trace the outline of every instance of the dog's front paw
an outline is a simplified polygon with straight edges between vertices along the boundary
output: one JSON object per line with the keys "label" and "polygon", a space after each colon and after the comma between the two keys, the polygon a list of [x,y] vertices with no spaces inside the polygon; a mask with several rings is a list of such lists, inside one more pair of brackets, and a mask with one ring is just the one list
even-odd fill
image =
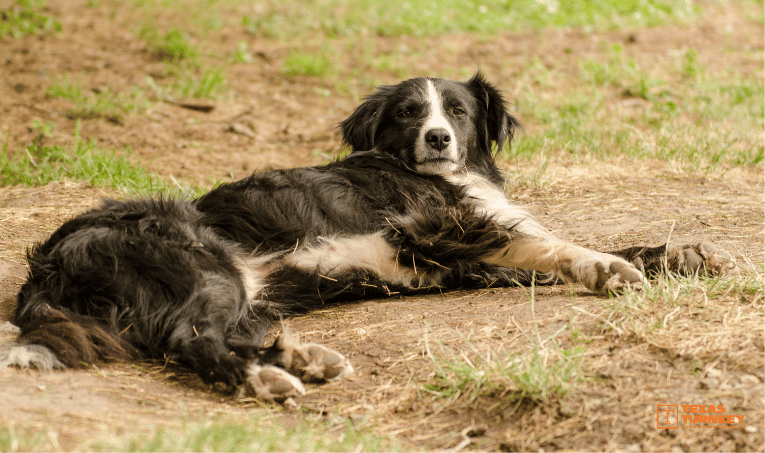
{"label": "dog's front paw", "polygon": [[248,394],[263,400],[272,401],[283,403],[293,397],[305,395],[306,391],[300,380],[283,369],[270,365],[260,365],[253,362],[248,367],[246,371],[247,375],[245,382],[245,389]]}
{"label": "dog's front paw", "polygon": [[711,242],[707,241],[703,241],[696,244],[690,244],[672,247],[667,251],[669,264],[670,268],[684,275],[693,275],[698,273],[713,276],[718,276],[726,274],[736,268],[736,262],[734,257]]}
{"label": "dog's front paw", "polygon": [[588,251],[586,256],[578,257],[574,259],[566,260],[561,263],[561,273],[567,281],[578,281],[594,292],[604,295],[620,293],[629,288],[639,290],[648,284],[642,272],[632,264],[614,255]]}
{"label": "dog's front paw", "polygon": [[629,288],[638,290],[642,289],[645,279],[642,272],[626,261],[620,259],[603,263],[599,262],[595,263],[595,272],[598,274],[595,283],[591,289],[601,294],[607,294],[611,293],[616,294],[620,293]]}

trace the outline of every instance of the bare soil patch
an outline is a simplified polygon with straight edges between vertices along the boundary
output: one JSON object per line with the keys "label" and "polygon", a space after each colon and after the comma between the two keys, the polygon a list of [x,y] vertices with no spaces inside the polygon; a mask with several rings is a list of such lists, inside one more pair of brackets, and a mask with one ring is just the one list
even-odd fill
{"label": "bare soil patch", "polygon": [[[763,360],[763,335],[762,329],[743,345],[739,355],[698,358],[635,337],[604,334],[596,316],[609,302],[574,287],[535,288],[535,317],[531,317],[529,288],[497,288],[368,301],[327,308],[289,322],[306,340],[321,342],[346,354],[358,371],[342,381],[312,388],[300,402],[303,412],[284,413],[286,418],[309,416],[348,419],[379,434],[390,435],[411,450],[441,450],[459,445],[463,428],[474,425],[486,428],[469,448],[488,451],[625,450],[634,451],[763,450]],[[243,177],[255,170],[320,164],[341,148],[335,124],[348,115],[368,88],[361,79],[348,82],[357,95],[326,96],[335,87],[311,78],[282,76],[279,65],[290,46],[228,30],[209,45],[223,53],[241,39],[250,41],[257,63],[230,65],[230,85],[238,95],[215,101],[210,114],[156,101],[145,114],[126,116],[118,123],[101,118],[82,121],[82,137],[96,137],[102,149],[128,148],[157,173],[208,186],[214,180]],[[763,184],[761,169],[735,169],[718,178],[689,178],[661,164],[619,159],[610,162],[574,163],[562,153],[553,159],[542,185],[509,179],[508,194],[531,208],[559,237],[605,251],[642,243],[685,242],[708,239],[732,251],[742,265],[763,261]],[[216,414],[236,416],[275,409],[203,386],[192,374],[158,363],[104,364],[89,369],[50,373],[11,369],[0,369],[0,424],[43,431],[52,449],[75,450],[89,448],[91,440],[125,432],[150,432],[157,427],[180,427],[181,421]],[[45,94],[52,79],[64,74],[92,89],[108,86],[115,91],[144,83],[147,74],[156,74],[159,65],[129,24],[130,13],[122,10],[113,18],[107,7],[83,8],[77,1],[49,7],[64,25],[60,35],[0,40],[3,81],[0,85],[0,132],[13,153],[40,135],[31,120],[56,124],[52,137],[41,137],[48,143],[71,144],[74,121],[66,115],[71,105]],[[761,73],[761,64],[752,60],[750,52],[763,52],[762,28],[730,7],[722,8],[719,16],[696,24],[594,34],[571,30],[505,34],[489,39],[463,35],[426,39],[377,37],[374,51],[382,53],[404,48],[422,75],[451,68],[480,68],[502,87],[518,75],[514,69],[535,54],[544,64],[563,59],[576,71],[577,59],[602,53],[602,42],[623,42],[627,53],[642,61],[662,64],[663,49],[696,48],[704,65],[728,64]],[[545,338],[569,324],[575,327],[558,335],[563,344],[572,345],[572,329],[587,334],[586,355],[592,378],[560,401],[497,406],[492,399],[447,406],[422,391],[434,368],[425,345],[444,344],[457,349],[468,342],[478,348],[514,352],[529,349],[534,324]],[[63,180],[43,187],[0,187],[0,322],[12,319],[15,295],[25,276],[24,250],[47,236],[64,220],[118,193]],[[729,413],[745,414],[747,430],[657,430],[656,404],[724,404]],[[762,294],[739,302],[747,315],[762,316]],[[337,55],[347,69],[361,63],[352,51]],[[540,163],[532,161],[507,168],[513,172],[534,172]],[[389,73],[371,73],[367,77],[386,83],[395,81]],[[0,342],[12,341],[13,333],[0,331]],[[236,124],[245,125],[253,134],[237,132]]]}

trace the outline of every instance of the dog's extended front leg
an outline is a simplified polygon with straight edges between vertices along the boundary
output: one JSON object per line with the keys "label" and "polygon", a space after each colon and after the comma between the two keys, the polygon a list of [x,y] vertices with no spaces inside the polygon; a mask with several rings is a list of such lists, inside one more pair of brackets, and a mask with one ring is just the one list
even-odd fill
{"label": "dog's extended front leg", "polygon": [[435,263],[438,267],[448,269],[460,262],[478,262],[494,266],[536,271],[565,281],[582,283],[589,289],[601,294],[616,292],[628,287],[642,288],[644,281],[643,274],[630,263],[619,257],[586,249],[557,239],[551,234],[542,229],[540,234],[518,231],[512,226],[497,222],[494,218],[476,214],[471,205],[460,205],[450,209],[423,205],[409,211],[407,215],[388,219],[392,228],[388,240],[398,248],[397,257],[402,266],[419,257],[419,263]]}
{"label": "dog's extended front leg", "polygon": [[600,294],[618,292],[626,288],[641,289],[644,283],[643,273],[621,257],[594,251],[561,241],[530,237],[516,236],[504,246],[485,256],[482,261],[492,265],[530,269],[557,277],[569,282],[578,282],[583,284],[589,289]]}

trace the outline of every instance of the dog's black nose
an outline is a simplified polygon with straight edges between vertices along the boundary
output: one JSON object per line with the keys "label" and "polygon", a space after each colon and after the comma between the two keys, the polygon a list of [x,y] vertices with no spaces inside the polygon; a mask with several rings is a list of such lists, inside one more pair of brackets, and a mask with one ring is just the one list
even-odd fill
{"label": "dog's black nose", "polygon": [[425,133],[425,140],[428,145],[437,151],[441,151],[448,147],[451,141],[451,137],[449,133],[446,129],[442,128],[434,128]]}

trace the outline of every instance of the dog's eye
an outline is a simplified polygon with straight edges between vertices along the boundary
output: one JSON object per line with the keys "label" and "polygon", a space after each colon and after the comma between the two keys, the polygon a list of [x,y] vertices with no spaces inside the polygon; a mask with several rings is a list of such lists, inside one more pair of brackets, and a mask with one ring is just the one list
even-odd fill
{"label": "dog's eye", "polygon": [[455,116],[461,116],[465,114],[465,111],[460,108],[455,108],[452,110],[452,114]]}
{"label": "dog's eye", "polygon": [[407,118],[412,117],[412,114],[410,110],[403,110],[398,113],[397,116],[401,118]]}

